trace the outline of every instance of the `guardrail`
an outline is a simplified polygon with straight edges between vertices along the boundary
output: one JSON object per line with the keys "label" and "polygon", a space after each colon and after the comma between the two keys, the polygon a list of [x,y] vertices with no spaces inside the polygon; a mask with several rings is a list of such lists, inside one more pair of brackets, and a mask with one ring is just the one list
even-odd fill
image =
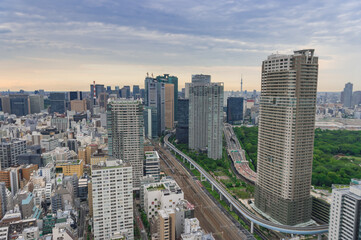
{"label": "guardrail", "polygon": [[[268,229],[281,232],[290,234],[309,235],[315,235],[324,233],[328,232],[328,225],[311,226],[303,227],[292,226],[277,224],[259,217],[252,213],[246,208],[238,202],[238,200],[234,199],[232,195],[226,190],[208,173],[192,159],[185,154],[179,150],[172,144],[168,140],[171,134],[165,135],[164,141],[165,145],[179,155],[185,160],[191,164],[194,168],[198,170],[203,177],[212,185],[212,188],[216,188],[221,197],[224,197],[232,207],[248,219],[253,223],[259,225]],[[251,232],[253,232],[253,226],[251,226]]]}

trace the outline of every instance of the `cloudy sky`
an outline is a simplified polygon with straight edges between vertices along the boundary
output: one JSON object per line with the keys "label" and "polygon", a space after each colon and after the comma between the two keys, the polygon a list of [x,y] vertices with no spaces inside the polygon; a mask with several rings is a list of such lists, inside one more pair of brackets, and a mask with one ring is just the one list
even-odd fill
{"label": "cloudy sky", "polygon": [[361,90],[361,1],[317,0],[312,1],[232,0],[148,0],[113,1],[107,0],[64,0],[60,1],[38,0],[0,0],[0,90],[32,90],[41,88],[47,90],[88,90],[92,80],[109,86],[139,84],[143,86],[145,76],[147,72],[157,75],[167,73],[178,76],[182,88],[185,82],[189,82],[193,73],[212,74],[212,81],[224,81],[226,90],[239,90],[241,73],[244,79],[244,88],[248,90],[260,89],[260,78],[261,62],[272,53],[283,53],[290,54],[294,50],[305,48],[315,48],[320,59],[318,91],[340,91],[346,82],[353,82],[356,90]]}

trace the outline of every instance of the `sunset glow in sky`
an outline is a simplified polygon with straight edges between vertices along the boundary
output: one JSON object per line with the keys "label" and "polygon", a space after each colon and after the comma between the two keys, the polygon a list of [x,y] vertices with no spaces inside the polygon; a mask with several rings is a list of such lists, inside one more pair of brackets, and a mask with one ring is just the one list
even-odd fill
{"label": "sunset glow in sky", "polygon": [[192,73],[212,74],[212,81],[225,82],[225,90],[239,90],[241,74],[243,74],[245,89],[250,91],[254,89],[260,90],[261,63],[269,55],[276,52],[290,54],[295,50],[306,48],[314,48],[320,60],[318,91],[341,91],[346,82],[354,82],[354,90],[361,90],[361,0],[339,1],[335,0],[317,1],[301,1],[209,0],[205,1],[195,0],[110,1],[106,0],[53,1],[45,0],[1,0],[0,5],[0,90],[32,90],[36,89],[55,90],[89,90],[89,86],[94,80],[107,86],[140,84],[142,88],[147,71],[156,75],[168,73],[179,77],[179,88],[184,87],[184,83],[190,81]]}

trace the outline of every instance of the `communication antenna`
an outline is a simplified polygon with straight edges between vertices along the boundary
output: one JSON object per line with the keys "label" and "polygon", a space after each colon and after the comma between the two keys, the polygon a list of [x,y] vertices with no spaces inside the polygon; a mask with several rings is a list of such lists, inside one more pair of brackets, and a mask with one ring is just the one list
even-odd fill
{"label": "communication antenna", "polygon": [[241,73],[241,96],[243,93],[243,77]]}
{"label": "communication antenna", "polygon": [[95,81],[93,81],[93,94],[94,106],[96,103],[96,92]]}

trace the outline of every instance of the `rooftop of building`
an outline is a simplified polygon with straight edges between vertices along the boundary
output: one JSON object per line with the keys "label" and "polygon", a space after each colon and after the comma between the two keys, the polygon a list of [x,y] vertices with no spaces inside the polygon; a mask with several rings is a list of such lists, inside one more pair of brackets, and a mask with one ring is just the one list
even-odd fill
{"label": "rooftop of building", "polygon": [[146,152],[145,153],[145,157],[147,161],[153,160],[154,162],[154,160],[159,161],[159,156],[157,152],[155,151],[148,151]]}
{"label": "rooftop of building", "polygon": [[108,169],[113,168],[125,167],[129,167],[130,165],[131,164],[121,161],[123,160],[117,159],[107,159],[109,160],[99,162],[98,164],[94,165],[92,165],[92,170]]}
{"label": "rooftop of building", "polygon": [[33,198],[33,194],[31,193],[29,193],[27,197],[27,198],[22,200],[22,205],[26,205],[30,203],[30,200],[31,202]]}
{"label": "rooftop of building", "polygon": [[81,159],[70,159],[68,160],[56,160],[56,165],[59,166],[74,165],[79,165],[81,164],[83,160]]}

